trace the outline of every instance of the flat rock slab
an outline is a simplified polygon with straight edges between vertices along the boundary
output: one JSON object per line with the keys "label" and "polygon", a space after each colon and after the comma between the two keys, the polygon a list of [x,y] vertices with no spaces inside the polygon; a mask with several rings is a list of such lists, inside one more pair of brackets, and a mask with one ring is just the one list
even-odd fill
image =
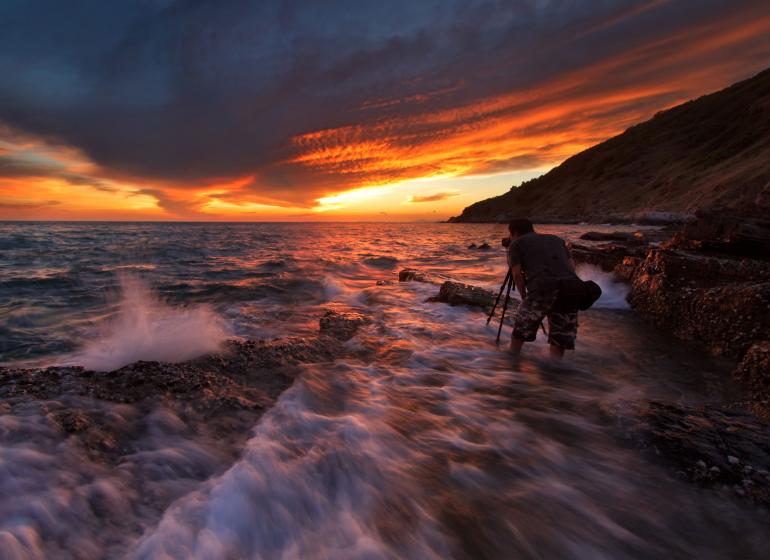
{"label": "flat rock slab", "polygon": [[[494,294],[489,290],[472,285],[449,281],[445,281],[441,286],[438,294],[428,299],[431,302],[438,302],[447,303],[451,305],[463,305],[486,308],[491,307],[494,302]],[[509,308],[513,306],[518,305],[518,301],[512,299],[509,303]]]}

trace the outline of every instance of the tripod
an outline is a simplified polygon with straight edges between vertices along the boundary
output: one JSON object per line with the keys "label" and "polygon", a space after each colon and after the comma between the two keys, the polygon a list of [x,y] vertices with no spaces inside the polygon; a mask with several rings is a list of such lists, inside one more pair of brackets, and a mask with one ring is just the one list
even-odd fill
{"label": "tripod", "polygon": [[[498,295],[487,319],[487,325],[489,324],[494,314],[503,292],[507,287],[506,297],[505,298],[496,339],[496,343],[499,344],[502,327],[505,315],[510,299],[510,295],[512,288],[514,282],[511,269],[509,268],[499,291]],[[548,334],[542,321],[541,321],[540,326],[547,337]]]}
{"label": "tripod", "polygon": [[487,324],[489,324],[499,302],[503,292],[506,288],[507,284],[507,290],[502,311],[501,313],[500,322],[497,334],[496,343],[499,343],[503,322],[504,318],[510,298],[510,295],[513,284],[513,278],[511,269],[509,268],[507,272],[503,283],[500,288],[498,295],[491,311],[487,319]]}

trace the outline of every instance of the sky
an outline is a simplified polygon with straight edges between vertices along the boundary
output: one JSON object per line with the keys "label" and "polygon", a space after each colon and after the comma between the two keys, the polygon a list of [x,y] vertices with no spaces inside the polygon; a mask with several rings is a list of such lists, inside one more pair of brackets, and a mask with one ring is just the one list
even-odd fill
{"label": "sky", "polygon": [[213,221],[444,220],[476,201],[497,195],[666,108],[730,85],[770,66],[770,3],[766,0],[387,0],[185,1],[163,0],[121,1],[4,0],[0,5],[0,219],[45,220],[209,220]]}

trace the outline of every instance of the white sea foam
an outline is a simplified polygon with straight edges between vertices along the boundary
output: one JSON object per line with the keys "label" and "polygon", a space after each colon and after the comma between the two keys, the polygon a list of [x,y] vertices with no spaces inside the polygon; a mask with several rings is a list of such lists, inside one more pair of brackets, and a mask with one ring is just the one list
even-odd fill
{"label": "white sea foam", "polygon": [[576,271],[582,280],[591,280],[597,283],[602,289],[602,295],[599,300],[595,303],[594,308],[628,309],[629,305],[626,299],[629,290],[627,285],[620,282],[616,282],[611,273],[604,272],[600,268],[590,265],[579,265]]}
{"label": "white sea foam", "polygon": [[180,362],[200,355],[218,350],[228,335],[228,329],[224,321],[210,306],[204,305],[181,307],[170,306],[155,296],[146,283],[136,276],[120,275],[121,299],[117,316],[102,326],[98,334],[84,344],[82,349],[72,357],[71,362],[98,371],[110,371],[140,360],[150,360],[170,362]]}

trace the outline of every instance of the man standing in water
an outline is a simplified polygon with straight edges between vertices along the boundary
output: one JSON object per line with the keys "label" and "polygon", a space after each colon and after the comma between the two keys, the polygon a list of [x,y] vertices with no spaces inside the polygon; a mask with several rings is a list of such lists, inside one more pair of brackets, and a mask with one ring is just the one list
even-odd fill
{"label": "man standing in water", "polygon": [[511,350],[515,355],[519,354],[524,343],[534,341],[543,319],[547,316],[549,327],[548,341],[551,356],[562,358],[566,349],[574,349],[578,323],[577,312],[560,312],[556,310],[559,281],[576,277],[575,264],[563,239],[554,235],[535,233],[531,221],[525,218],[511,220],[509,227],[508,260],[516,287],[521,296],[522,302],[516,313],[511,342]]}

